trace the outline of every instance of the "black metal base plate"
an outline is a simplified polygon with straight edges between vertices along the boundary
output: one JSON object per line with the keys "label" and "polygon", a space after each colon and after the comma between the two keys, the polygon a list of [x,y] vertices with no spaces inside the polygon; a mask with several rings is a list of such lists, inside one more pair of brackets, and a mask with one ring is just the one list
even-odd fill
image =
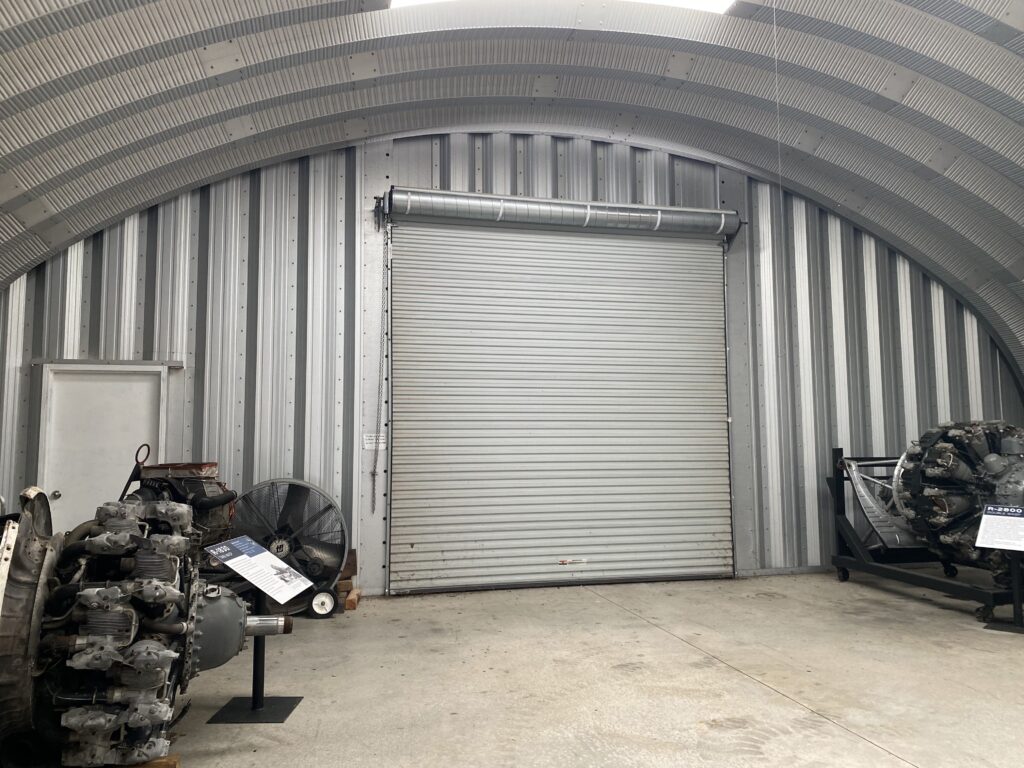
{"label": "black metal base plate", "polygon": [[1024,627],[1018,626],[1011,623],[1006,623],[992,622],[984,625],[984,629],[1005,632],[1020,634],[1024,634]]}
{"label": "black metal base plate", "polygon": [[252,710],[252,699],[248,697],[235,697],[230,700],[208,720],[208,724],[261,724],[284,723],[302,700],[302,697],[282,697],[270,696],[264,698],[264,707],[259,710]]}

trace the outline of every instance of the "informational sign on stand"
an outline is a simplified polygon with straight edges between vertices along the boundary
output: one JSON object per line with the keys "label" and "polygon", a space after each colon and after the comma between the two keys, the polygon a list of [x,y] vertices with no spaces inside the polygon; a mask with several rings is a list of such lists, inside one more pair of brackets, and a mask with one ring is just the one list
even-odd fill
{"label": "informational sign on stand", "polygon": [[206,547],[206,551],[214,558],[230,568],[278,603],[285,603],[314,585],[311,581],[246,535]]}
{"label": "informational sign on stand", "polygon": [[985,505],[976,541],[976,546],[986,548],[1024,552],[1024,507],[997,505]]}

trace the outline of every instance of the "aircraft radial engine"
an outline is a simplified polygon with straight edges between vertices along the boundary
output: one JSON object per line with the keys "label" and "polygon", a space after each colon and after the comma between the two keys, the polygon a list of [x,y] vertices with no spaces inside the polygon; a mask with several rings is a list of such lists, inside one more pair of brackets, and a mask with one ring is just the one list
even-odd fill
{"label": "aircraft radial engine", "polygon": [[975,542],[984,507],[989,504],[996,505],[1024,506],[1024,430],[999,421],[948,423],[928,431],[901,456],[893,477],[893,495],[896,509],[928,547],[944,560],[991,570],[996,584],[1004,587],[1009,585],[1009,564],[1002,551],[975,547]]}
{"label": "aircraft radial engine", "polygon": [[197,556],[200,533],[192,527],[193,509],[188,505],[165,500],[112,502],[98,508],[94,517],[67,534],[52,535],[48,500],[37,487],[22,492],[20,514],[0,515],[0,762],[4,766],[66,765],[71,766],[133,765],[167,754],[176,697],[200,671],[226,663],[242,649],[246,635],[291,632],[290,617],[249,617],[245,602],[233,592],[200,579]]}

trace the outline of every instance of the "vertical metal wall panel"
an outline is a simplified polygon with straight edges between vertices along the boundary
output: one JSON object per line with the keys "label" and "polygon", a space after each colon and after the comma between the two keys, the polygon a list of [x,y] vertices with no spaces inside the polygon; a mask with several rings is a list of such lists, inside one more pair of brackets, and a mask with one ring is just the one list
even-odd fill
{"label": "vertical metal wall panel", "polygon": [[[0,290],[0,429],[4,429],[5,398],[6,394],[5,389],[9,341],[9,319],[8,314],[11,298],[9,290],[6,286]],[[3,440],[0,436],[0,495],[6,495],[8,490],[6,486],[2,484],[5,466],[4,457]]]}
{"label": "vertical metal wall panel", "polygon": [[711,164],[690,158],[672,156],[673,205],[685,207],[712,208],[717,208],[715,182],[715,166]]}
{"label": "vertical metal wall panel", "polygon": [[81,323],[82,327],[78,358],[97,358],[99,354],[99,334],[103,284],[102,277],[102,244],[103,232],[86,238],[83,243],[82,283],[83,287]]}
{"label": "vertical metal wall panel", "polygon": [[394,164],[398,178],[402,179],[403,185],[424,189],[437,189],[434,183],[435,171],[435,163],[439,162],[434,155],[433,148],[437,140],[435,136],[408,138],[394,143]]}
{"label": "vertical metal wall panel", "polygon": [[186,193],[161,206],[157,239],[157,265],[155,287],[156,302],[154,324],[153,358],[185,362],[187,355],[191,305],[189,291],[194,275],[196,240],[194,236],[194,214],[192,194]]}
{"label": "vertical metal wall panel", "polygon": [[140,219],[145,214],[132,214],[123,221],[123,242],[121,247],[122,273],[118,311],[118,322],[119,328],[117,353],[120,360],[141,359],[142,321],[142,302],[144,295],[144,279],[143,244],[140,231]]}
{"label": "vertical metal wall panel", "polygon": [[[373,593],[381,594],[385,591],[388,559],[388,538],[386,514],[387,489],[383,473],[390,456],[389,449],[377,451],[378,437],[388,435],[388,404],[380,402],[378,367],[386,353],[386,323],[382,317],[382,307],[387,298],[384,251],[385,229],[377,226],[374,210],[375,195],[392,183],[401,184],[391,159],[395,149],[395,141],[368,142],[348,157],[358,159],[358,174],[350,163],[347,168],[346,186],[352,198],[346,230],[356,250],[346,256],[353,260],[359,299],[359,311],[354,313],[353,333],[359,347],[354,363],[352,376],[358,377],[359,397],[355,404],[358,428],[352,466],[356,507],[353,512],[359,545],[360,582]],[[448,171],[439,166],[437,176],[442,182]],[[444,136],[436,138],[443,145]]]}
{"label": "vertical metal wall panel", "polygon": [[253,482],[293,474],[293,466],[296,387],[296,302],[307,302],[308,296],[297,297],[296,290],[297,256],[296,246],[298,171],[295,162],[264,168],[261,183],[261,213],[259,249],[257,327],[255,380],[251,396],[255,398],[255,421],[252,434],[254,463]]}
{"label": "vertical metal wall panel", "polygon": [[512,160],[512,166],[510,170],[510,180],[511,194],[519,196],[529,196],[529,176],[527,159],[528,155],[528,137],[521,135],[513,135],[510,149],[513,155]]}
{"label": "vertical metal wall panel", "polygon": [[803,529],[805,533],[806,564],[812,566],[820,565],[820,496],[821,474],[819,470],[815,400],[818,391],[815,385],[815,366],[821,354],[813,347],[812,332],[814,326],[812,315],[810,250],[808,240],[807,206],[802,199],[793,199],[794,296],[797,336],[796,358],[799,406],[798,410],[800,471],[802,494]]}
{"label": "vertical metal wall panel", "polygon": [[[740,229],[726,253],[726,308],[728,355],[730,428],[729,433],[735,567],[740,573],[758,568],[763,561],[763,526],[759,436],[750,426],[759,423],[757,344],[751,333],[757,316],[754,247],[754,228],[747,226]],[[747,175],[723,168],[721,198],[724,207],[745,213],[743,218],[750,218],[752,185]]]}
{"label": "vertical metal wall panel", "polygon": [[846,325],[847,346],[845,352],[851,397],[849,408],[851,417],[851,444],[862,454],[871,452],[871,418],[869,376],[867,357],[865,289],[863,265],[859,243],[860,233],[845,220],[841,226],[841,241],[844,254],[844,273],[846,304],[845,316],[842,320]]}
{"label": "vertical metal wall panel", "polygon": [[305,431],[305,468],[304,479],[325,489],[336,499],[340,499],[345,490],[342,486],[344,453],[343,432],[345,299],[345,195],[346,183],[344,152],[337,152],[310,158],[309,187],[310,187],[308,313]]}
{"label": "vertical metal wall panel", "polygon": [[181,406],[175,409],[176,419],[169,419],[168,424],[176,433],[168,436],[168,446],[178,446],[177,458],[191,461],[194,438],[196,367],[195,353],[198,291],[199,193],[193,192],[183,194],[160,206],[158,214],[155,262],[152,355],[154,359],[181,362],[184,367],[181,380]]}
{"label": "vertical metal wall panel", "polygon": [[728,461],[722,248],[715,240],[396,222],[392,262],[392,440],[390,589],[394,592],[482,586],[731,575],[732,555]]}
{"label": "vertical metal wall panel", "polygon": [[105,301],[101,309],[100,346],[99,357],[105,360],[136,360],[136,338],[140,308],[139,229],[139,214],[133,214],[106,231],[103,240],[103,269],[104,283],[103,290]]}
{"label": "vertical metal wall panel", "polygon": [[934,377],[937,411],[936,416],[938,423],[949,421],[952,413],[950,398],[947,335],[945,290],[941,284],[932,280],[930,288],[930,305],[932,321],[932,343],[934,366]]}
{"label": "vertical metal wall panel", "polygon": [[765,541],[765,568],[784,567],[786,559],[783,486],[783,470],[780,442],[783,438],[780,412],[779,361],[776,297],[775,261],[778,255],[774,245],[771,197],[772,189],[768,184],[756,183],[754,196],[757,211],[756,256],[758,266],[757,277],[757,305],[760,322],[759,333],[760,360],[759,371],[762,422],[760,435],[763,448],[763,461],[762,476],[766,485],[762,499],[767,537]]}
{"label": "vertical metal wall panel", "polygon": [[[491,137],[490,171],[491,175],[491,193],[501,195],[512,195],[511,183],[512,161],[512,137],[507,134],[496,134]],[[419,185],[422,189],[424,185]]]}
{"label": "vertical metal wall panel", "polygon": [[556,137],[553,142],[555,170],[555,185],[553,197],[557,199],[571,199],[571,176],[572,172],[569,153],[570,139],[560,137]]}
{"label": "vertical metal wall panel", "polygon": [[919,342],[915,347],[915,362],[918,373],[918,423],[923,431],[938,423],[935,377],[934,346],[932,339],[931,282],[927,276],[919,270],[912,268],[911,293],[914,308],[912,333]]}
{"label": "vertical metal wall panel", "polygon": [[449,182],[446,188],[455,191],[465,192],[470,191],[470,178],[471,148],[470,135],[462,133],[454,133],[447,137],[449,177]]}
{"label": "vertical metal wall panel", "polygon": [[832,346],[833,377],[836,431],[834,447],[841,447],[848,452],[853,450],[850,412],[849,407],[850,401],[849,382],[847,361],[846,308],[845,274],[840,219],[834,215],[828,214],[828,253],[830,273]]}
{"label": "vertical metal wall panel", "polygon": [[203,421],[203,455],[195,460],[219,460],[221,477],[232,488],[243,489],[244,442],[252,431],[244,424],[245,402],[247,395],[246,366],[247,304],[249,213],[249,179],[243,175],[212,185],[210,191],[210,254],[206,290],[209,309],[205,331],[206,349],[204,364],[204,412],[196,415]]}
{"label": "vertical metal wall panel", "polygon": [[898,394],[901,390],[902,375],[901,350],[902,337],[899,330],[897,256],[886,244],[876,240],[877,278],[877,301],[879,309],[879,321],[881,401],[883,416],[882,430],[884,451],[889,455],[905,448],[903,441],[903,403]]}
{"label": "vertical metal wall panel", "polygon": [[4,289],[6,299],[5,303],[3,377],[2,387],[3,397],[0,415],[0,493],[13,505],[17,504],[18,493],[26,482],[24,474],[26,445],[25,436],[22,430],[23,414],[27,406],[25,393],[27,361],[24,346],[26,323],[26,298],[28,275],[22,275]]}
{"label": "vertical metal wall panel", "polygon": [[98,309],[99,317],[97,354],[99,359],[106,360],[117,359],[120,347],[118,340],[119,309],[121,304],[120,289],[123,270],[121,252],[123,238],[124,222],[113,225],[104,231],[100,250],[101,256],[101,276],[100,295],[104,298]]}
{"label": "vertical metal wall panel", "polygon": [[547,198],[554,196],[555,173],[554,152],[554,137],[543,135],[530,136],[528,143],[529,149],[529,196]]}
{"label": "vertical metal wall panel", "polygon": [[999,375],[1002,400],[1002,418],[1016,425],[1024,424],[1024,399],[1021,392],[1020,383],[1016,378],[1010,362],[1000,355]]}
{"label": "vertical metal wall panel", "polygon": [[897,284],[901,362],[904,436],[921,434],[918,419],[918,395],[917,368],[915,354],[915,346],[917,339],[914,333],[913,307],[911,285],[911,266],[909,260],[902,256],[897,256]]}
{"label": "vertical metal wall panel", "polygon": [[46,289],[46,273],[51,270],[45,261],[27,274],[24,335],[22,344],[21,405],[17,430],[25,436],[22,453],[24,460],[22,476],[34,480],[36,474],[40,431],[38,427],[41,402],[42,377],[32,375],[32,361],[39,360],[50,354],[46,347],[45,327],[47,322]]}
{"label": "vertical metal wall panel", "polygon": [[806,544],[806,566],[828,563],[833,545],[834,518],[831,514],[831,494],[826,473],[819,469],[831,465],[831,452],[833,445],[833,418],[835,394],[830,384],[831,360],[831,335],[829,322],[830,304],[829,268],[827,250],[827,213],[807,203],[808,237],[809,257],[808,261],[810,310],[809,317],[810,339],[814,369],[812,403],[814,411],[813,436],[815,443],[814,469],[804,468],[805,476],[816,483],[816,506],[808,514],[816,513],[819,535],[817,552],[813,547],[814,543],[808,536]]}
{"label": "vertical metal wall panel", "polygon": [[581,138],[572,138],[570,142],[568,153],[569,163],[567,170],[567,174],[569,178],[569,199],[578,200],[590,200],[593,188],[594,167],[592,161],[591,142]]}
{"label": "vertical metal wall panel", "polygon": [[68,248],[66,254],[65,302],[62,309],[64,316],[63,320],[64,336],[61,357],[65,359],[75,359],[79,357],[81,342],[83,299],[83,273],[84,241],[79,241]]}
{"label": "vertical metal wall panel", "polygon": [[994,343],[978,324],[977,330],[979,339],[978,347],[982,394],[982,414],[990,414],[994,417],[1001,417],[1001,404],[996,380],[998,369],[998,350]]}
{"label": "vertical metal wall panel", "polygon": [[864,277],[864,312],[866,323],[866,340],[868,384],[869,399],[866,405],[870,415],[870,452],[875,455],[885,455],[887,449],[885,443],[885,400],[882,383],[881,323],[878,302],[878,253],[875,238],[865,234],[861,239],[863,273]]}
{"label": "vertical metal wall panel", "polygon": [[967,378],[968,392],[968,414],[971,419],[982,419],[984,414],[982,371],[980,345],[981,341],[976,316],[968,310],[963,312],[964,332],[964,349],[966,365],[964,369]]}
{"label": "vertical metal wall panel", "polygon": [[633,172],[633,177],[631,187],[631,204],[655,205],[657,200],[656,187],[656,175],[655,166],[657,158],[657,153],[648,150],[633,148],[632,153],[632,159],[630,166]]}
{"label": "vertical metal wall panel", "polygon": [[44,269],[41,273],[44,285],[44,298],[41,308],[44,325],[42,332],[42,342],[40,350],[43,356],[61,356],[63,350],[64,328],[64,308],[66,303],[67,251],[62,251],[47,262]]}
{"label": "vertical metal wall panel", "polygon": [[606,155],[606,175],[610,202],[627,204],[635,201],[635,187],[631,182],[634,176],[632,148],[627,145],[615,143],[609,145]]}
{"label": "vertical metal wall panel", "polygon": [[946,318],[946,354],[949,379],[951,411],[954,403],[962,404],[964,414],[969,412],[969,397],[967,375],[966,345],[964,327],[963,307],[950,292],[946,292],[944,303]]}

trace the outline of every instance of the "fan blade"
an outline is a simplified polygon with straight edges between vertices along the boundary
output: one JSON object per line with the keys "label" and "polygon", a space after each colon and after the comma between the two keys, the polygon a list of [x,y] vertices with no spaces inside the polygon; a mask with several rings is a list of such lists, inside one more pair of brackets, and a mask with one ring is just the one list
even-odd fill
{"label": "fan blade", "polygon": [[299,538],[301,549],[296,554],[298,558],[305,557],[320,561],[323,565],[324,569],[332,575],[341,570],[345,553],[342,544],[334,544],[307,538]]}
{"label": "fan blade", "polygon": [[310,517],[296,530],[294,530],[294,535],[298,537],[307,531],[311,527],[318,523],[330,512],[335,508],[333,502],[330,502],[318,512]]}
{"label": "fan blade", "polygon": [[265,505],[259,503],[247,494],[236,502],[235,515],[231,525],[232,536],[248,535],[259,543],[265,543],[266,539],[274,533],[277,515]]}
{"label": "fan blade", "polygon": [[310,493],[310,488],[304,485],[289,482],[284,501],[278,521],[277,532],[281,531],[289,525],[294,532],[302,523],[303,515]]}

